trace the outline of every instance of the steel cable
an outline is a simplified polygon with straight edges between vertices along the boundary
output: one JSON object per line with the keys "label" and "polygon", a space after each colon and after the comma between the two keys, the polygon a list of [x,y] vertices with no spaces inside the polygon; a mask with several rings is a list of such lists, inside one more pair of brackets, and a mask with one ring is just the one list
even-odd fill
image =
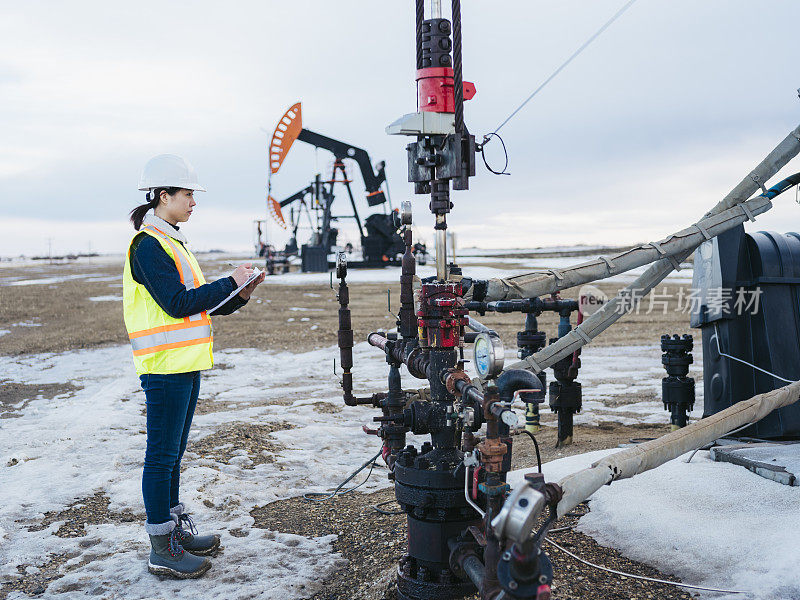
{"label": "steel cable", "polygon": [[[382,447],[377,454],[364,463],[355,471],[339,484],[334,491],[330,493],[310,492],[303,494],[303,498],[308,501],[319,502],[328,500],[334,497],[343,495],[347,493],[351,492],[367,482],[375,466],[377,459],[382,455]],[[347,483],[353,479],[356,475],[367,467],[371,467],[364,481],[350,488],[340,491]]]}
{"label": "steel cable", "polygon": [[629,8],[637,1],[635,0],[630,0],[621,8],[599,29],[564,62],[538,87],[530,94],[528,98],[503,121],[493,132],[495,134],[507,123],[531,100],[563,70],[567,66],[579,55]]}
{"label": "steel cable", "polygon": [[455,132],[462,135],[464,131],[463,94],[462,61],[462,46],[461,23],[460,0],[452,0],[453,38],[453,60],[454,82],[454,105]]}
{"label": "steel cable", "polygon": [[631,574],[629,573],[608,568],[585,560],[550,539],[543,540],[574,559],[588,566],[610,573],[625,577],[680,587],[705,591],[722,593],[739,594],[747,593],[749,592],[738,590],[729,590],[699,586],[666,580]]}
{"label": "steel cable", "polygon": [[418,70],[423,68],[422,49],[422,32],[424,17],[424,0],[416,0],[416,67]]}

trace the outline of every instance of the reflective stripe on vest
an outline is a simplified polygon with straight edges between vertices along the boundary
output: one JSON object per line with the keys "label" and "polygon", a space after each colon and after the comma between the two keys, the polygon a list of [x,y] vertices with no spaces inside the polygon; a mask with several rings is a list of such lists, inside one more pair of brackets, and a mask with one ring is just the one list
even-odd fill
{"label": "reflective stripe on vest", "polygon": [[[175,244],[170,237],[153,225],[146,225],[143,229],[152,233],[167,243],[173,251],[174,259],[182,282],[185,286],[187,290],[194,289],[199,285],[197,276],[190,264],[183,253],[179,251]],[[191,273],[191,279],[186,276],[187,273]]]}
{"label": "reflective stripe on vest", "polygon": [[[194,289],[199,286],[199,281],[197,275],[183,252],[180,251],[170,237],[153,225],[145,225],[144,229],[154,234],[168,244],[172,250],[175,263],[178,270],[181,281],[187,290]],[[205,320],[205,313],[199,313],[185,318],[183,320],[195,322]],[[185,275],[189,273],[192,274],[190,278]]]}
{"label": "reflective stripe on vest", "polygon": [[183,326],[179,329],[169,330],[165,327],[156,329],[165,329],[148,335],[147,331],[135,333],[136,337],[131,336],[131,344],[135,356],[191,345],[195,343],[211,342],[211,326],[207,322],[187,328]]}
{"label": "reflective stripe on vest", "polygon": [[[140,356],[166,350],[211,342],[212,331],[211,324],[206,312],[203,312],[183,318],[183,322],[170,325],[165,325],[129,333],[134,356]],[[200,285],[199,278],[183,251],[179,249],[170,237],[153,225],[146,225],[143,229],[154,235],[166,243],[170,247],[181,281],[187,290],[194,289]]]}

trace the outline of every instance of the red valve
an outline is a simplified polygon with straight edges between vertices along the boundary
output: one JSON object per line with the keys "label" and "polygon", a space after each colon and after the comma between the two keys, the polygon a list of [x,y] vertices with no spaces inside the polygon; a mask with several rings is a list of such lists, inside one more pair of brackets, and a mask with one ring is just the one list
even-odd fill
{"label": "red valve", "polygon": [[479,474],[483,466],[478,466],[474,471],[473,475],[472,496],[472,500],[477,500],[478,489],[479,481]]}

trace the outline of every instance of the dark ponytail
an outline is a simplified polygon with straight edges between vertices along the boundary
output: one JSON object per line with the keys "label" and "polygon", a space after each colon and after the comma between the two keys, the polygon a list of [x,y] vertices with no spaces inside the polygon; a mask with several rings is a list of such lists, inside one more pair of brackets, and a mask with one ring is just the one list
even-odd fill
{"label": "dark ponytail", "polygon": [[130,220],[137,232],[141,227],[145,215],[150,209],[154,209],[158,206],[160,197],[162,191],[166,191],[168,195],[173,195],[178,192],[180,188],[176,187],[161,187],[147,193],[146,198],[147,202],[136,207],[130,212]]}

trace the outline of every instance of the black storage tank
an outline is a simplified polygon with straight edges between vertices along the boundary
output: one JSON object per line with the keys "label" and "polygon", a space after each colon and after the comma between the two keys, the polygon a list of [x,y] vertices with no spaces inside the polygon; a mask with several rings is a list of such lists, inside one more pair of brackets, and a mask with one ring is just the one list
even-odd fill
{"label": "black storage tank", "polygon": [[[728,354],[780,377],[792,381],[800,379],[800,235],[793,233],[760,232],[749,234],[740,226],[705,243],[695,252],[694,297],[691,325],[702,330],[704,385],[704,416],[708,416],[755,395],[784,386],[786,382],[738,361],[719,355]],[[774,411],[756,424],[737,435],[762,438],[800,439],[800,402]]]}

